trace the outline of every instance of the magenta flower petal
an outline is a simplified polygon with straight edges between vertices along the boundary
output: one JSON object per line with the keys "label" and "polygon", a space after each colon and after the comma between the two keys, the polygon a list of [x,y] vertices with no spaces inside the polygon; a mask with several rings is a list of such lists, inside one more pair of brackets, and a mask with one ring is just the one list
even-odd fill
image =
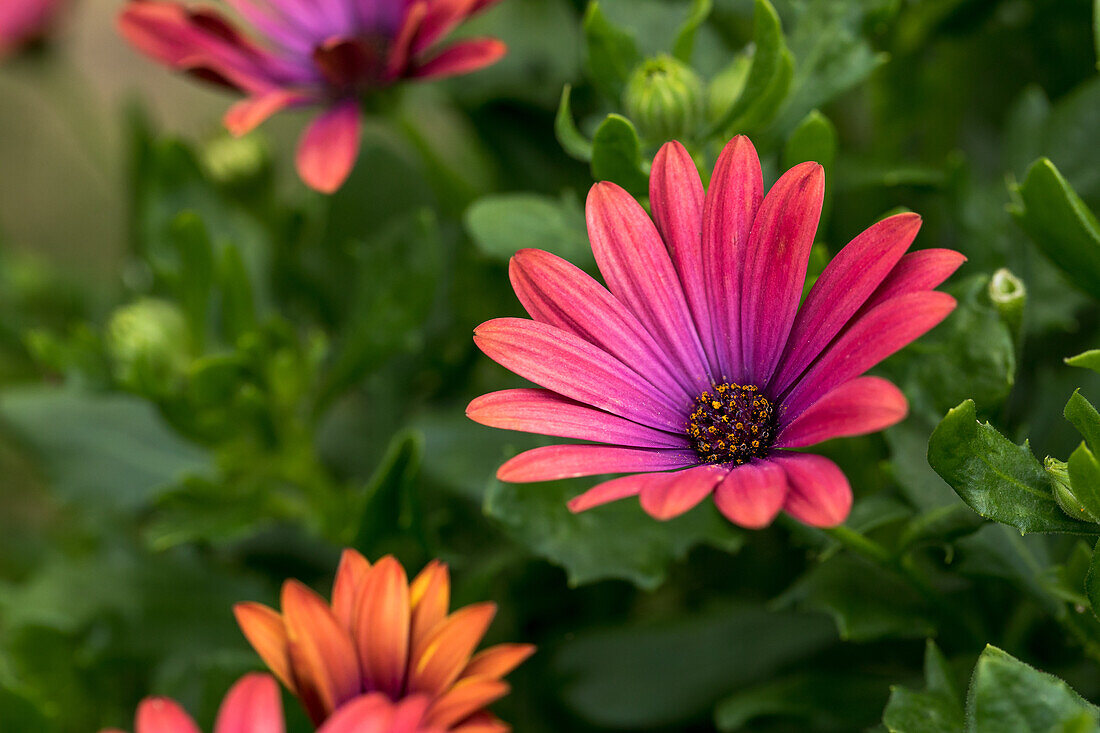
{"label": "magenta flower petal", "polygon": [[632,496],[637,496],[648,482],[664,480],[668,473],[636,473],[603,482],[574,498],[568,502],[568,508],[576,514],[598,506]]}
{"label": "magenta flower petal", "polygon": [[450,77],[474,72],[497,62],[507,53],[507,45],[496,39],[487,38],[465,41],[452,45],[412,69],[410,73],[411,78],[434,79]]}
{"label": "magenta flower petal", "polygon": [[684,289],[685,296],[712,374],[717,376],[723,372],[715,349],[703,261],[702,232],[705,193],[698,171],[692,158],[680,143],[673,141],[662,146],[654,160],[650,180],[650,200],[654,221],[670,255]]}
{"label": "magenta flower petal", "polygon": [[297,154],[297,169],[303,181],[312,188],[323,193],[332,193],[340,187],[350,174],[359,153],[361,118],[358,103],[354,100],[347,100],[321,114],[307,129],[300,142]]}
{"label": "magenta flower petal", "polygon": [[769,526],[784,506],[789,489],[785,471],[777,464],[765,460],[734,467],[718,486],[715,493],[715,505],[732,522],[748,529],[757,529]]}
{"label": "magenta flower petal", "polygon": [[201,733],[198,727],[188,713],[174,701],[170,699],[157,697],[143,700],[137,710],[135,724],[135,733]]}
{"label": "magenta flower petal", "polygon": [[270,675],[253,673],[243,676],[230,690],[220,706],[213,733],[284,733],[285,727],[281,697],[278,685]]}
{"label": "magenta flower petal", "polygon": [[462,20],[472,12],[478,0],[432,0],[428,5],[427,12],[420,24],[412,48],[413,53],[419,53],[453,30]]}
{"label": "magenta flower petal", "polygon": [[753,225],[744,262],[740,309],[742,343],[747,382],[765,385],[779,360],[795,319],[805,279],[810,253],[822,208],[824,192],[824,172],[820,165],[811,162],[798,165],[783,175],[765,197]]}
{"label": "magenta flower petal", "polygon": [[259,96],[246,98],[232,106],[223,119],[226,128],[233,136],[241,136],[250,132],[275,113],[290,106],[307,103],[309,99],[299,93],[286,89],[277,88]]}
{"label": "magenta flower petal", "polygon": [[899,389],[888,381],[877,377],[860,377],[845,383],[825,395],[781,430],[775,444],[776,448],[794,448],[810,446],[827,440],[876,432],[899,422],[907,416],[908,402]]}
{"label": "magenta flower petal", "polygon": [[901,259],[860,310],[861,315],[887,300],[906,294],[931,290],[940,285],[964,263],[966,258],[961,254],[952,250],[942,249],[928,249],[907,254]]}
{"label": "magenta flower petal", "polygon": [[845,246],[828,265],[799,309],[776,374],[769,382],[770,388],[777,393],[782,392],[830,342],[836,336],[894,267],[911,244],[921,226],[919,215],[908,213],[894,216],[873,225]]}
{"label": "magenta flower petal", "polygon": [[792,387],[784,399],[785,419],[793,420],[829,391],[864,372],[938,325],[955,308],[956,300],[949,295],[936,291],[930,291],[899,296],[880,304],[848,326]]}
{"label": "magenta flower petal", "polygon": [[475,343],[487,356],[525,379],[567,397],[639,423],[663,430],[677,431],[683,428],[682,410],[677,402],[662,393],[636,372],[604,351],[569,333],[548,325],[523,319],[503,318],[487,322],[475,329]]}
{"label": "magenta flower petal", "polygon": [[714,375],[724,380],[740,381],[744,376],[741,329],[741,282],[751,230],[763,198],[763,181],[760,163],[755,149],[747,137],[737,136],[726,145],[717,161],[705,199],[701,246],[715,352],[719,362],[719,373]]}
{"label": "magenta flower petal", "polygon": [[315,43],[315,37],[306,29],[300,26],[279,12],[278,6],[265,2],[261,5],[254,0],[225,0],[229,5],[258,30],[277,44],[289,50],[305,55],[312,53]]}
{"label": "magenta flower petal", "polygon": [[674,434],[644,426],[587,406],[547,390],[537,389],[514,389],[495,392],[477,398],[467,407],[466,414],[474,421],[490,427],[582,440],[637,447],[690,449],[689,441],[683,433]]}
{"label": "magenta flower petal", "polygon": [[695,454],[691,451],[677,450],[657,450],[611,446],[582,444],[549,446],[530,450],[519,454],[502,465],[497,474],[499,480],[516,483],[528,483],[611,473],[648,472],[685,468],[695,463]]}
{"label": "magenta flower petal", "polygon": [[726,467],[714,465],[703,465],[664,475],[659,479],[648,482],[641,488],[640,497],[641,506],[651,516],[663,522],[687,512],[711,494],[715,486],[729,472]]}
{"label": "magenta flower petal", "polygon": [[796,519],[808,525],[822,528],[838,526],[846,519],[850,511],[853,498],[850,485],[846,477],[836,464],[824,457],[811,454],[779,452],[771,459],[786,472],[789,489],[783,509]]}
{"label": "magenta flower petal", "polygon": [[661,348],[625,306],[595,280],[578,268],[553,254],[539,250],[525,249],[516,253],[509,263],[509,277],[518,298],[532,318],[569,332],[600,348],[637,371],[666,394],[675,399],[690,400],[692,395],[685,390],[691,386],[676,369]]}
{"label": "magenta flower petal", "polygon": [[672,261],[653,223],[638,203],[623,189],[613,183],[598,183],[590,190],[586,210],[589,236],[597,263],[611,292],[628,307],[670,356],[695,383],[697,390],[706,389],[712,383],[700,342]]}

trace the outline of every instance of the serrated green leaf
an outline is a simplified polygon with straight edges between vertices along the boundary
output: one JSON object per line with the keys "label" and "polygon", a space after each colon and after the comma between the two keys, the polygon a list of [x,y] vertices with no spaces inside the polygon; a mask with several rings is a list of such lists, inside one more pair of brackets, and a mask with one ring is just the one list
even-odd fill
{"label": "serrated green leaf", "polygon": [[576,159],[585,162],[592,161],[592,143],[580,132],[575,123],[571,107],[571,85],[565,84],[563,89],[557,113],[555,119],[555,133],[557,140],[567,154]]}
{"label": "serrated green leaf", "polygon": [[967,702],[967,733],[1003,733],[1007,731],[1035,731],[1076,730],[1083,723],[1087,724],[1085,730],[1096,730],[1100,714],[1100,710],[1084,699],[1060,679],[1035,669],[993,646],[987,646],[976,664]]}
{"label": "serrated green leaf", "polygon": [[593,178],[598,181],[613,181],[635,195],[645,195],[648,190],[648,175],[642,170],[641,144],[635,127],[629,120],[619,114],[609,114],[597,129],[593,141],[593,152],[591,162],[591,170]]}
{"label": "serrated green leaf", "polygon": [[684,557],[693,546],[705,544],[733,553],[744,543],[745,534],[722,517],[710,501],[669,522],[658,522],[643,511],[636,501],[620,501],[578,514],[572,513],[565,504],[582,489],[575,480],[532,485],[518,485],[494,481],[486,493],[484,505],[486,514],[499,522],[507,533],[536,555],[564,568],[572,585],[577,586],[609,578],[625,579],[644,589],[654,589],[662,583],[672,562]]}
{"label": "serrated green leaf", "polygon": [[1017,201],[1012,212],[1018,223],[1046,256],[1058,266],[1072,283],[1094,297],[1100,297],[1100,223],[1049,159],[1042,158],[1031,166],[1023,183],[1016,190]]}
{"label": "serrated green leaf", "polygon": [[959,495],[967,504],[982,516],[1017,528],[1022,532],[1063,532],[1089,534],[1100,530],[1093,525],[1075,521],[1066,516],[1054,499],[1048,477],[1026,443],[1020,446],[1013,444],[987,423],[977,422],[975,402],[968,400],[949,412],[932,434],[928,448],[928,459],[931,466]]}
{"label": "serrated green leaf", "polygon": [[421,540],[420,513],[417,509],[415,498],[411,491],[420,473],[424,447],[423,435],[412,431],[403,431],[393,438],[386,453],[364,491],[358,512],[357,527],[353,527],[355,539],[352,546],[372,556],[398,552],[392,545],[394,541]]}
{"label": "serrated green leaf", "polygon": [[585,14],[583,25],[587,48],[587,70],[597,88],[610,100],[618,101],[631,71],[642,60],[635,41],[630,34],[614,26],[602,11],[597,0],[591,0]]}
{"label": "serrated green leaf", "polygon": [[1100,452],[1100,415],[1092,404],[1077,389],[1073,394],[1064,409],[1064,417],[1071,422],[1084,438],[1090,449],[1095,453]]}
{"label": "serrated green leaf", "polygon": [[691,64],[694,48],[696,35],[700,26],[704,23],[711,13],[713,5],[712,0],[693,0],[689,15],[679,30],[673,45],[672,55],[687,64]]}

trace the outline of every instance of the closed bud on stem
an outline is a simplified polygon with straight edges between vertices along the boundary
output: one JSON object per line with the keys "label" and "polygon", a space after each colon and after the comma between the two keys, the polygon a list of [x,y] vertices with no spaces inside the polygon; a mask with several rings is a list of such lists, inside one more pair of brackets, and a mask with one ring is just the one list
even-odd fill
{"label": "closed bud on stem", "polygon": [[1072,518],[1083,521],[1096,523],[1100,522],[1080,504],[1073,491],[1069,476],[1067,463],[1049,456],[1044,461],[1045,469],[1051,480],[1054,497],[1062,510]]}
{"label": "closed bud on stem", "polygon": [[210,140],[201,148],[201,162],[208,176],[217,183],[231,187],[245,187],[254,182],[268,171],[270,166],[270,153],[262,139],[256,135],[247,135],[239,138],[228,135],[223,135]]}
{"label": "closed bud on stem", "polygon": [[1002,268],[993,273],[988,288],[989,296],[991,300],[1015,338],[1019,337],[1027,296],[1027,291],[1024,283],[1007,268]]}
{"label": "closed bud on stem", "polygon": [[692,68],[668,55],[661,55],[642,62],[632,73],[624,93],[624,106],[628,116],[638,127],[643,138],[650,142],[662,143],[671,139],[691,138],[704,120],[705,97],[702,81]]}
{"label": "closed bud on stem", "polygon": [[115,377],[127,387],[146,394],[164,394],[184,375],[190,361],[189,336],[186,320],[182,312],[173,304],[162,300],[146,298],[120,308],[114,312],[108,324],[106,334],[106,346]]}

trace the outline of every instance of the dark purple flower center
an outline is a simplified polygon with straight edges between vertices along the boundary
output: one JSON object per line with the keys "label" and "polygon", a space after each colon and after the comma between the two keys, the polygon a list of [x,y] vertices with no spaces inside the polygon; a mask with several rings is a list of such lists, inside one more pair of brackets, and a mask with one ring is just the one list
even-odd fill
{"label": "dark purple flower center", "polygon": [[712,391],[705,391],[697,398],[686,431],[700,460],[706,463],[730,463],[739,465],[767,454],[776,437],[775,405],[763,395],[755,384],[743,386],[735,383],[714,384]]}

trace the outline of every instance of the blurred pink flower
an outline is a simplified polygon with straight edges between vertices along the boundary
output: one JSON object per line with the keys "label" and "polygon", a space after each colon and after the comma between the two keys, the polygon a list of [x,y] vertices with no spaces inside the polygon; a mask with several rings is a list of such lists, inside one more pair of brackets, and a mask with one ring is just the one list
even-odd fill
{"label": "blurred pink flower", "polygon": [[[285,729],[282,704],[278,685],[270,675],[254,673],[244,676],[232,687],[221,704],[214,727],[214,733],[284,733]],[[170,698],[152,697],[144,699],[138,706],[135,721],[135,733],[200,733],[199,728],[185,710]],[[111,730],[101,733],[122,733]]]}
{"label": "blurred pink flower", "polygon": [[953,297],[935,290],[965,259],[953,250],[933,249],[906,254],[921,225],[914,213],[894,215],[869,227],[836,255],[799,306],[823,202],[824,174],[820,164],[805,162],[786,172],[765,196],[759,159],[749,139],[737,136],[722,151],[706,192],[692,158],[678,142],[666,143],[654,161],[650,185],[653,220],[630,194],[612,183],[596,183],[587,200],[588,234],[607,288],[561,258],[540,250],[520,250],[509,263],[512,285],[532,320],[502,317],[475,329],[475,342],[491,359],[545,389],[509,389],[476,398],[466,412],[484,425],[592,442],[539,448],[515,456],[498,470],[500,480],[534,482],[612,473],[632,474],[600,484],[570,502],[573,512],[637,494],[647,513],[662,521],[684,513],[709,496],[732,523],[754,528],[768,526],[781,510],[809,525],[827,527],[843,523],[853,502],[849,482],[839,468],[825,457],[794,451],[829,439],[878,431],[905,418],[907,399],[888,380],[860,375],[941,322],[956,307]]}
{"label": "blurred pink flower", "polygon": [[487,38],[464,40],[440,49],[440,42],[467,17],[495,4],[497,0],[226,0],[264,39],[262,46],[248,39],[228,20],[211,9],[190,9],[181,3],[134,0],[118,16],[120,33],[140,51],[172,67],[244,93],[247,98],[231,108],[225,118],[226,127],[235,135],[245,134],[278,111],[288,107],[317,105],[325,108],[304,133],[297,152],[297,168],[305,183],[328,194],[341,187],[353,167],[360,147],[361,96],[406,78],[429,79],[465,74],[496,62],[507,50],[501,41]]}
{"label": "blurred pink flower", "polygon": [[45,35],[64,6],[68,4],[68,0],[0,0],[0,58],[10,54]]}

